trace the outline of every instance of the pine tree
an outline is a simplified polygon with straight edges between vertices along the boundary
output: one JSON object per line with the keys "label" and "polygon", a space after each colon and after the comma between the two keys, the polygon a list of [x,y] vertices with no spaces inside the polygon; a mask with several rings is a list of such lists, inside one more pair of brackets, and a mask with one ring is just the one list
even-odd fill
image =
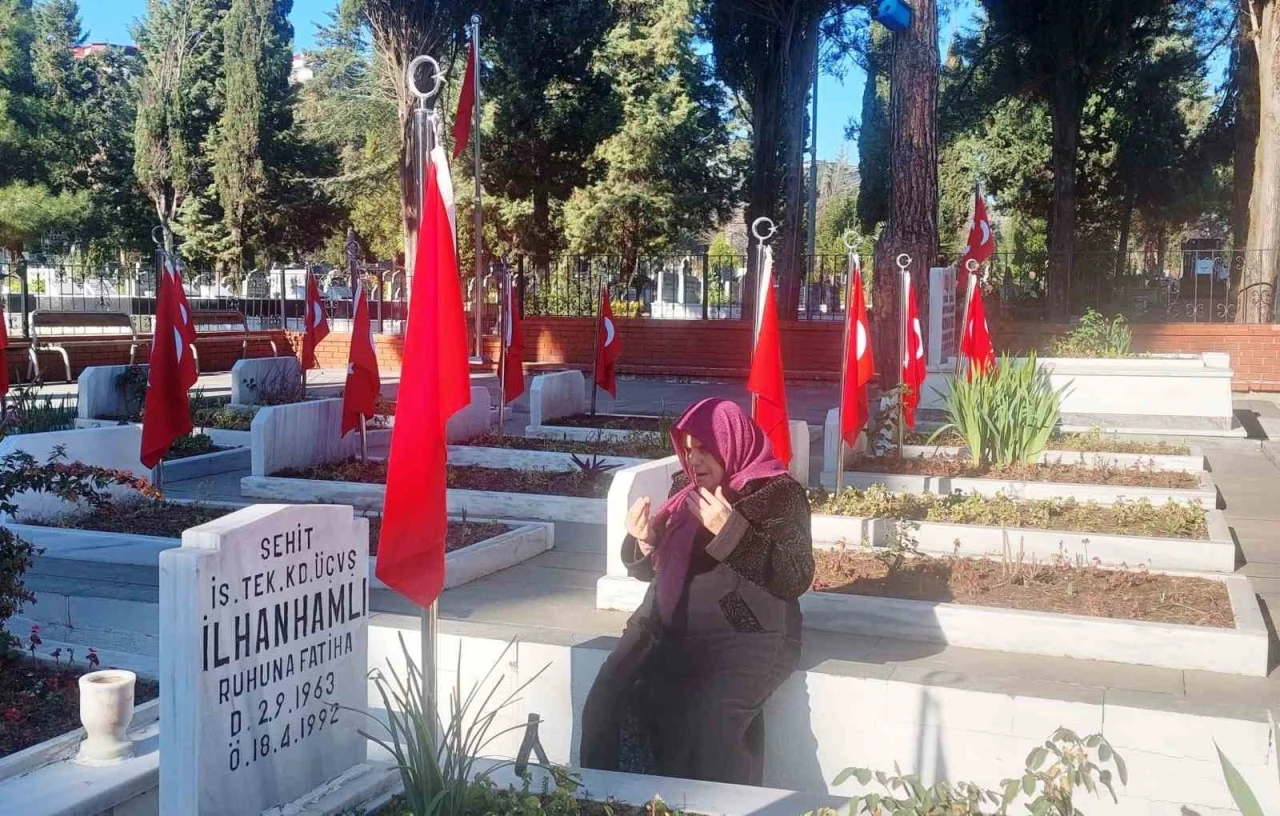
{"label": "pine tree", "polygon": [[225,101],[213,150],[213,172],[228,234],[232,264],[242,272],[254,268],[255,254],[264,249],[264,238],[270,221],[268,168],[286,158],[281,136],[293,127],[288,80],[291,61],[292,27],[287,18],[292,0],[233,0],[224,23],[224,83]]}
{"label": "pine tree", "polygon": [[738,168],[734,162],[719,89],[713,83],[707,66],[694,50],[693,0],[647,0],[630,3],[608,36],[597,61],[621,98],[622,120],[620,128],[597,147],[593,156],[604,170],[594,183],[575,192],[566,207],[566,222],[573,251],[620,254],[624,275],[633,273],[638,255],[667,249],[681,239],[696,235],[728,218],[737,190]]}

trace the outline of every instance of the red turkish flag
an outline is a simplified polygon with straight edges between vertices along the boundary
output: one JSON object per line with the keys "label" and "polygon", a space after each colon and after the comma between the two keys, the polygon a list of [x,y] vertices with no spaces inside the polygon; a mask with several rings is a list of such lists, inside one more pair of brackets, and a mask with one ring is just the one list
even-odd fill
{"label": "red turkish flag", "polygon": [[476,95],[475,68],[476,55],[473,40],[468,47],[468,55],[463,83],[460,92],[452,128],[452,133],[454,142],[453,155],[454,160],[466,149],[469,141]]}
{"label": "red turkish flag", "polygon": [[969,270],[968,260],[972,260],[979,265],[989,259],[996,252],[996,244],[993,229],[988,216],[984,200],[979,191],[975,190],[974,215],[966,246],[962,252],[959,264],[958,282],[962,283],[966,280]]}
{"label": "red turkish flag", "polygon": [[184,352],[180,364],[180,378],[184,388],[188,389],[195,385],[199,377],[195,356],[191,349],[196,341],[196,333],[181,274],[176,262],[166,255],[164,266],[165,276],[175,284],[172,288],[176,303],[174,317],[184,345]]}
{"label": "red turkish flag", "polygon": [[905,388],[902,398],[903,411],[906,427],[912,430],[915,426],[915,415],[920,399],[920,393],[926,378],[926,365],[921,326],[913,287],[907,274],[906,279],[907,300],[906,311],[906,345],[902,361],[902,382]]}
{"label": "red turkish flag", "polygon": [[593,375],[595,383],[616,398],[616,360],[620,357],[621,349],[611,307],[611,302],[607,287],[601,284],[599,310],[600,318],[598,322],[596,348],[597,348]]}
{"label": "red turkish flag", "polygon": [[323,299],[316,280],[308,272],[302,359],[303,370],[317,368],[316,350],[321,341],[328,336],[330,329],[325,311]]}
{"label": "red turkish flag", "polygon": [[8,393],[10,389],[10,382],[7,355],[8,341],[6,320],[4,314],[3,308],[0,308],[0,398]]}
{"label": "red turkish flag", "polygon": [[525,391],[523,367],[523,356],[524,340],[521,319],[514,286],[509,284],[506,288],[506,300],[503,306],[503,331],[502,335],[503,375],[503,397],[505,405],[516,399]]}
{"label": "red turkish flag", "polygon": [[342,436],[359,427],[361,417],[368,418],[375,414],[376,402],[380,392],[380,379],[369,311],[362,280],[359,280],[353,298],[355,308],[343,402]]}
{"label": "red turkish flag", "polygon": [[446,420],[470,402],[468,336],[450,211],[454,200],[445,151],[437,144],[425,175],[427,184],[414,259],[414,289],[412,293],[388,469],[383,518],[375,571],[382,582],[422,607],[428,607],[441,593],[445,579],[446,513]]}
{"label": "red turkish flag", "polygon": [[995,365],[995,352],[991,338],[980,287],[975,285],[970,299],[968,311],[963,326],[959,350],[969,361],[968,375],[969,379]]}
{"label": "red turkish flag", "polygon": [[778,318],[773,283],[773,261],[771,248],[766,247],[761,270],[764,298],[760,308],[760,329],[753,355],[747,389],[757,396],[754,419],[770,440],[775,457],[788,466],[792,456],[790,440],[789,422]]}
{"label": "red turkish flag", "polygon": [[847,445],[853,446],[870,417],[868,403],[867,386],[875,375],[874,361],[869,342],[869,326],[860,264],[856,260],[850,276],[853,289],[849,314],[845,317],[849,322],[847,344],[844,355],[845,369],[841,409],[841,435]]}
{"label": "red turkish flag", "polygon": [[145,467],[152,468],[159,464],[175,440],[191,432],[192,428],[185,371],[194,369],[190,349],[183,336],[181,326],[179,293],[181,289],[180,277],[167,271],[158,280],[157,306],[149,362],[149,379],[145,399],[140,458]]}

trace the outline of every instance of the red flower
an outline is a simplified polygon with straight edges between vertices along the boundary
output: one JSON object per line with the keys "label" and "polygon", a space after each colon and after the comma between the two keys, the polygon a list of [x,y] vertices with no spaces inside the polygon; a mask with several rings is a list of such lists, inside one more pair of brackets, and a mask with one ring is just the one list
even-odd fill
{"label": "red flower", "polygon": [[4,720],[11,725],[15,725],[23,720],[24,716],[22,712],[15,707],[8,707],[3,713]]}

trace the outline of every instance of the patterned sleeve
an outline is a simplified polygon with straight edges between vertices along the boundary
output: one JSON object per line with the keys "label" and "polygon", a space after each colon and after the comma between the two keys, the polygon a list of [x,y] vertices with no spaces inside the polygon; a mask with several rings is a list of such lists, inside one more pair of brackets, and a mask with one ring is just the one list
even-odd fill
{"label": "patterned sleeve", "polygon": [[742,576],[779,598],[789,600],[797,598],[811,587],[815,568],[812,549],[810,508],[805,488],[788,476],[777,476],[737,501],[727,523],[706,548],[709,555],[727,564]]}
{"label": "patterned sleeve", "polygon": [[[647,556],[640,552],[636,539],[628,533],[624,538],[621,549],[621,557],[630,577],[645,581],[651,581],[656,575],[655,564],[651,554]],[[688,484],[688,478],[685,473],[679,472],[672,478],[672,485],[669,491],[668,499]],[[657,511],[651,508],[651,514]]]}

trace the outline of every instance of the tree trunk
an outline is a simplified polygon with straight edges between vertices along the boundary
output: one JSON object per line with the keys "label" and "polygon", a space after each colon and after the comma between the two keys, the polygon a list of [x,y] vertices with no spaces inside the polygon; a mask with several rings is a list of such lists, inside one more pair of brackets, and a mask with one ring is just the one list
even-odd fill
{"label": "tree trunk", "polygon": [[1127,257],[1136,195],[1136,191],[1131,188],[1126,190],[1121,206],[1121,216],[1117,255],[1113,270],[1114,279],[1119,279],[1128,272]]}
{"label": "tree trunk", "polygon": [[[1253,185],[1253,169],[1258,137],[1259,118],[1258,55],[1253,45],[1247,21],[1247,0],[1241,0],[1245,6],[1236,45],[1233,82],[1236,95],[1236,121],[1234,131],[1232,220],[1233,246],[1238,253],[1248,247],[1249,218],[1249,206]],[[1233,269],[1233,285],[1239,286],[1238,273]]]}
{"label": "tree trunk", "polygon": [[762,73],[758,78],[752,100],[752,150],[745,218],[748,239],[747,268],[741,291],[742,312],[740,316],[743,320],[754,320],[757,283],[756,239],[751,230],[752,223],[759,217],[769,217],[777,221],[781,215],[776,210],[779,184],[778,171],[782,116],[782,77],[776,69],[775,61],[766,59]]}
{"label": "tree trunk", "polygon": [[820,17],[816,14],[809,21],[798,21],[791,29],[786,62],[787,81],[784,116],[786,135],[785,192],[783,221],[780,227],[779,282],[778,299],[780,318],[794,320],[798,317],[799,297],[806,270],[803,256],[805,215],[804,153],[809,90],[812,86],[814,56],[819,34]]}
{"label": "tree trunk", "polygon": [[929,270],[938,255],[936,108],[939,62],[937,39],[937,8],[935,0],[916,0],[911,29],[896,34],[891,77],[890,201],[888,226],[876,245],[874,287],[874,338],[877,369],[883,390],[898,383],[901,369],[900,337],[901,281],[895,258],[904,252],[913,260],[910,267],[923,338],[927,345],[929,298]]}
{"label": "tree trunk", "polygon": [[1261,4],[1256,18],[1245,18],[1242,24],[1252,26],[1255,19],[1257,25],[1252,31],[1257,64],[1259,110],[1257,139],[1252,172],[1252,188],[1249,201],[1248,243],[1237,310],[1237,321],[1245,323],[1268,322],[1273,319],[1277,264],[1277,255],[1280,251],[1280,18],[1275,1]]}
{"label": "tree trunk", "polygon": [[1053,135],[1052,166],[1054,181],[1054,197],[1050,218],[1049,259],[1046,282],[1050,313],[1056,317],[1065,317],[1069,304],[1074,257],[1074,233],[1076,222],[1076,180],[1080,124],[1085,94],[1071,77],[1063,77],[1055,81],[1050,100]]}

